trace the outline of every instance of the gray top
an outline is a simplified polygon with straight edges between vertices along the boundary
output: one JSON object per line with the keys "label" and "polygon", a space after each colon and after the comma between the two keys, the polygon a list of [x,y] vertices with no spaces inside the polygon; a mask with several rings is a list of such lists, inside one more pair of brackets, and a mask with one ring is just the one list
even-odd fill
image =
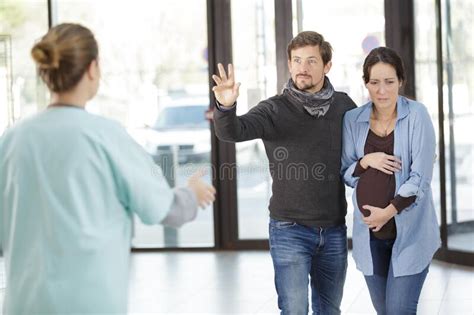
{"label": "gray top", "polygon": [[347,205],[345,197],[345,188],[340,175],[342,119],[345,112],[356,107],[355,103],[343,92],[334,92],[334,100],[325,116],[319,117],[313,117],[307,113],[302,104],[295,103],[285,95],[278,95],[263,101],[254,107],[245,115],[237,116],[235,107],[230,109],[219,109],[214,112],[214,122],[217,137],[222,141],[239,142],[259,138],[263,140],[269,162],[271,175],[273,180],[272,189],[272,196],[269,203],[270,217],[279,220],[291,221],[310,226],[331,226],[345,223],[345,217],[347,210]]}
{"label": "gray top", "polygon": [[194,193],[189,187],[180,187],[174,189],[174,198],[171,207],[170,211],[161,223],[168,226],[175,227],[181,227],[185,223],[196,219],[198,207],[196,195]]}

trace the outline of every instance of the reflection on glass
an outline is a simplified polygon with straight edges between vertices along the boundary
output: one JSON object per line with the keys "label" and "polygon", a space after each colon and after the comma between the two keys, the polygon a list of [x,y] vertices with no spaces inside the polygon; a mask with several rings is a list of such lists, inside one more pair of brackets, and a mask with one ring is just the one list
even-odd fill
{"label": "reflection on glass", "polygon": [[34,62],[30,56],[30,51],[35,41],[48,30],[48,20],[47,1],[3,0],[0,4],[0,136],[8,126],[17,121],[32,114],[45,107],[47,101],[46,90],[37,78]]}
{"label": "reflection on glass", "polygon": [[474,205],[473,188],[474,140],[470,131],[474,122],[474,82],[473,75],[474,71],[473,32],[472,14],[474,7],[472,1],[464,0],[453,1],[445,0],[442,4],[443,46],[444,94],[443,106],[444,116],[446,168],[446,191],[448,235],[448,248],[469,252],[474,252]]}
{"label": "reflection on glass", "polygon": [[208,127],[208,123],[205,119],[205,113],[208,108],[208,105],[201,105],[197,106],[191,106],[169,107],[164,109],[153,126],[153,128],[158,130],[169,129],[189,129],[187,128],[197,129],[204,128]]}
{"label": "reflection on glass", "polygon": [[[371,0],[355,1],[336,0],[329,1],[301,0],[300,15],[297,20],[302,20],[302,30],[309,30],[321,33],[333,48],[332,67],[328,75],[336,90],[346,92],[359,107],[369,100],[362,78],[362,68],[363,62],[368,53],[374,48],[385,45],[385,32],[384,1],[380,0],[376,1]],[[348,229],[348,237],[352,237],[353,208],[351,198],[353,190],[346,187],[346,196],[348,207],[348,214],[346,218]],[[324,12],[330,12],[330,14],[322,14],[322,7]],[[293,33],[297,33],[296,27]]]}
{"label": "reflection on glass", "polygon": [[[79,22],[91,28],[99,41],[102,81],[98,96],[88,105],[87,110],[120,121],[161,167],[164,174],[171,186],[183,186],[193,171],[201,167],[208,168],[206,181],[211,183],[210,156],[211,149],[209,123],[205,118],[205,111],[209,108],[208,79],[206,0],[160,1],[139,0],[135,1],[83,0],[79,1],[53,1],[57,13],[56,22]],[[195,221],[176,230],[159,226],[145,226],[136,217],[134,228],[133,247],[191,247],[214,246],[213,214],[212,206],[199,213]]]}
{"label": "reflection on glass", "polygon": [[[276,69],[275,52],[274,1],[248,0],[246,1],[231,1],[232,19],[233,59],[235,70],[236,80],[242,82],[237,107],[237,115],[243,115],[260,101],[276,94]],[[259,139],[236,144],[237,155],[238,221],[238,239],[268,239],[268,221],[269,215],[268,206],[271,195],[271,180],[268,163],[262,141]]]}

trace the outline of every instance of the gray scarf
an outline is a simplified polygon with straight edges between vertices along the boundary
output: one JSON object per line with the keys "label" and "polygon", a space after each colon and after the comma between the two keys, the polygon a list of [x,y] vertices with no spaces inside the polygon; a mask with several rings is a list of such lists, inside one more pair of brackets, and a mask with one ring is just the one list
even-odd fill
{"label": "gray scarf", "polygon": [[293,80],[290,78],[288,82],[284,88],[282,92],[290,98],[297,103],[302,104],[306,111],[312,116],[319,117],[324,116],[327,112],[334,99],[334,89],[327,76],[325,76],[323,86],[321,90],[315,93],[310,93],[303,91],[299,90],[294,84]]}

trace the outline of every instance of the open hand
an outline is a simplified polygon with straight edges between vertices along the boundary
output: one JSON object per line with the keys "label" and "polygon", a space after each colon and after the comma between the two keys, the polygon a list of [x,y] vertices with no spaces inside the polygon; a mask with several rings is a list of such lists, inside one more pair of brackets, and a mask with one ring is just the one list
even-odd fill
{"label": "open hand", "polygon": [[215,200],[215,196],[216,192],[215,188],[211,185],[206,184],[202,179],[206,172],[202,169],[194,173],[188,180],[188,187],[194,192],[196,196],[198,201],[198,205],[202,208],[204,208],[211,204]]}
{"label": "open hand", "polygon": [[367,154],[362,158],[361,162],[361,166],[365,169],[369,167],[376,169],[390,175],[401,170],[401,161],[398,157],[391,155],[386,154],[382,152],[375,152],[373,153]]}
{"label": "open hand", "polygon": [[228,66],[228,77],[223,66],[220,62],[218,65],[219,75],[211,75],[216,84],[212,89],[214,93],[215,97],[218,102],[224,106],[229,107],[233,105],[236,101],[239,95],[239,91],[240,83],[235,83],[233,67],[231,63]]}
{"label": "open hand", "polygon": [[369,216],[363,218],[364,223],[368,225],[368,226],[372,231],[377,232],[394,216],[396,215],[397,211],[395,207],[391,204],[385,208],[374,207],[369,205],[364,205],[362,208],[370,211],[371,212]]}

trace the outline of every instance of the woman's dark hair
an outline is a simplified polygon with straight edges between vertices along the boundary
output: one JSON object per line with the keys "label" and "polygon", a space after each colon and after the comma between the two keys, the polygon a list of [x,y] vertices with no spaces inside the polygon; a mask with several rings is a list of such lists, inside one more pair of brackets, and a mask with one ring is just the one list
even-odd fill
{"label": "woman's dark hair", "polygon": [[329,42],[325,41],[323,36],[317,32],[311,31],[302,31],[295,37],[291,40],[287,47],[288,60],[291,60],[291,51],[301,47],[310,46],[319,46],[319,49],[324,65],[328,64],[331,60],[332,56],[332,48]]}
{"label": "woman's dark hair", "polygon": [[372,66],[380,62],[388,64],[392,66],[396,71],[397,76],[399,81],[405,82],[405,73],[404,66],[402,60],[398,54],[394,50],[387,47],[379,47],[372,50],[365,59],[363,66],[363,79],[366,84],[370,79],[370,73]]}
{"label": "woman's dark hair", "polygon": [[82,77],[93,60],[97,60],[98,56],[98,45],[91,31],[85,27],[78,24],[63,23],[51,28],[33,47],[31,51],[32,57],[36,63],[39,75],[51,91],[56,92],[64,92],[70,90],[75,87]]}

